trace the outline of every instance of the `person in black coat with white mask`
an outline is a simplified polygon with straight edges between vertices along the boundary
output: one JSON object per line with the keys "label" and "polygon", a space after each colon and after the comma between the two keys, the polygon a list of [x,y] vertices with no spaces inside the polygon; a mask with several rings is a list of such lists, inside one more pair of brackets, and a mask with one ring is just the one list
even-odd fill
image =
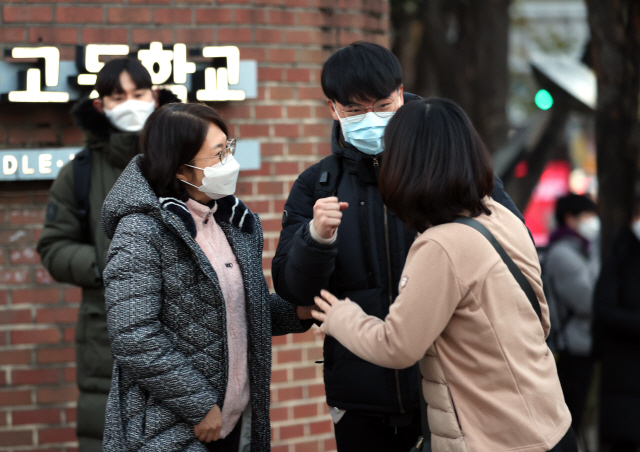
{"label": "person in black coat with white mask", "polygon": [[634,215],[630,225],[619,232],[614,241],[612,251],[603,263],[602,270],[596,286],[594,301],[594,352],[601,363],[599,431],[603,452],[636,452],[640,446],[640,197],[636,197]]}

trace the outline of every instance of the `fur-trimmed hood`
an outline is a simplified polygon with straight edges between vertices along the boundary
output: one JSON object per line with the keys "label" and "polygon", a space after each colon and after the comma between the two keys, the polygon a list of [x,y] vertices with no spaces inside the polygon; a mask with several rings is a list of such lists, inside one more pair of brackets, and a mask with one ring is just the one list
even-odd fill
{"label": "fur-trimmed hood", "polygon": [[[85,97],[77,102],[71,110],[71,114],[77,126],[82,129],[87,136],[87,144],[91,144],[91,142],[108,142],[111,134],[120,132],[113,127],[105,115],[97,111],[93,106],[93,99]],[[180,99],[172,92],[166,89],[160,89],[158,92],[159,107],[171,103],[180,102]]]}

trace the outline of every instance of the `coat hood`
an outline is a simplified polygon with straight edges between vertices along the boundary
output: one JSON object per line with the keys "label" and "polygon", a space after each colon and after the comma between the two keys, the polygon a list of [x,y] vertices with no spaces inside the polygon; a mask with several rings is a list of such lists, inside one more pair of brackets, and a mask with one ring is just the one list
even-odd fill
{"label": "coat hood", "polygon": [[[102,228],[109,239],[113,238],[120,220],[128,215],[137,214],[148,215],[164,222],[167,215],[175,215],[181,220],[188,234],[192,237],[196,238],[196,228],[194,220],[185,203],[179,199],[170,197],[158,198],[139,168],[139,164],[143,157],[142,155],[137,155],[124,170],[106,198],[102,208]],[[256,219],[249,209],[235,196],[231,195],[210,203],[211,208],[215,202],[218,206],[214,216],[217,222],[224,222],[235,226],[243,232],[253,233],[255,229]]]}
{"label": "coat hood", "polygon": [[[86,97],[78,101],[71,110],[71,114],[76,124],[87,136],[87,141],[108,141],[112,133],[116,133],[119,131],[113,127],[105,115],[97,111],[93,106],[93,99]],[[166,89],[159,89],[158,96],[159,107],[171,103],[180,102],[180,99],[172,92]]]}

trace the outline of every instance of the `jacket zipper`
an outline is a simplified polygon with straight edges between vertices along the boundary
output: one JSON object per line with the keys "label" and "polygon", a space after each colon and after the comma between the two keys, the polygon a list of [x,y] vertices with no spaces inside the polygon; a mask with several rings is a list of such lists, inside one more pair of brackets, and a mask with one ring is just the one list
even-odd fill
{"label": "jacket zipper", "polygon": [[[387,264],[388,278],[389,300],[390,306],[393,302],[392,277],[391,268],[390,249],[389,232],[388,217],[388,213],[386,205],[384,207],[384,218],[385,234],[386,250]],[[396,386],[398,400],[401,414],[405,414],[405,412],[402,401],[401,396],[401,390],[399,378],[399,372],[396,368],[395,372]],[[374,165],[378,162],[374,159]]]}

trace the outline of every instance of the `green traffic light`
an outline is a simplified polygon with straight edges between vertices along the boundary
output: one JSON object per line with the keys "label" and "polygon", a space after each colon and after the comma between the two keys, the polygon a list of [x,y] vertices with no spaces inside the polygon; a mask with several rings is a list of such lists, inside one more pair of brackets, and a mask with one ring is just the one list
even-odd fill
{"label": "green traffic light", "polygon": [[553,104],[553,98],[547,90],[541,89],[536,94],[534,99],[536,106],[542,110],[547,110],[551,108]]}

